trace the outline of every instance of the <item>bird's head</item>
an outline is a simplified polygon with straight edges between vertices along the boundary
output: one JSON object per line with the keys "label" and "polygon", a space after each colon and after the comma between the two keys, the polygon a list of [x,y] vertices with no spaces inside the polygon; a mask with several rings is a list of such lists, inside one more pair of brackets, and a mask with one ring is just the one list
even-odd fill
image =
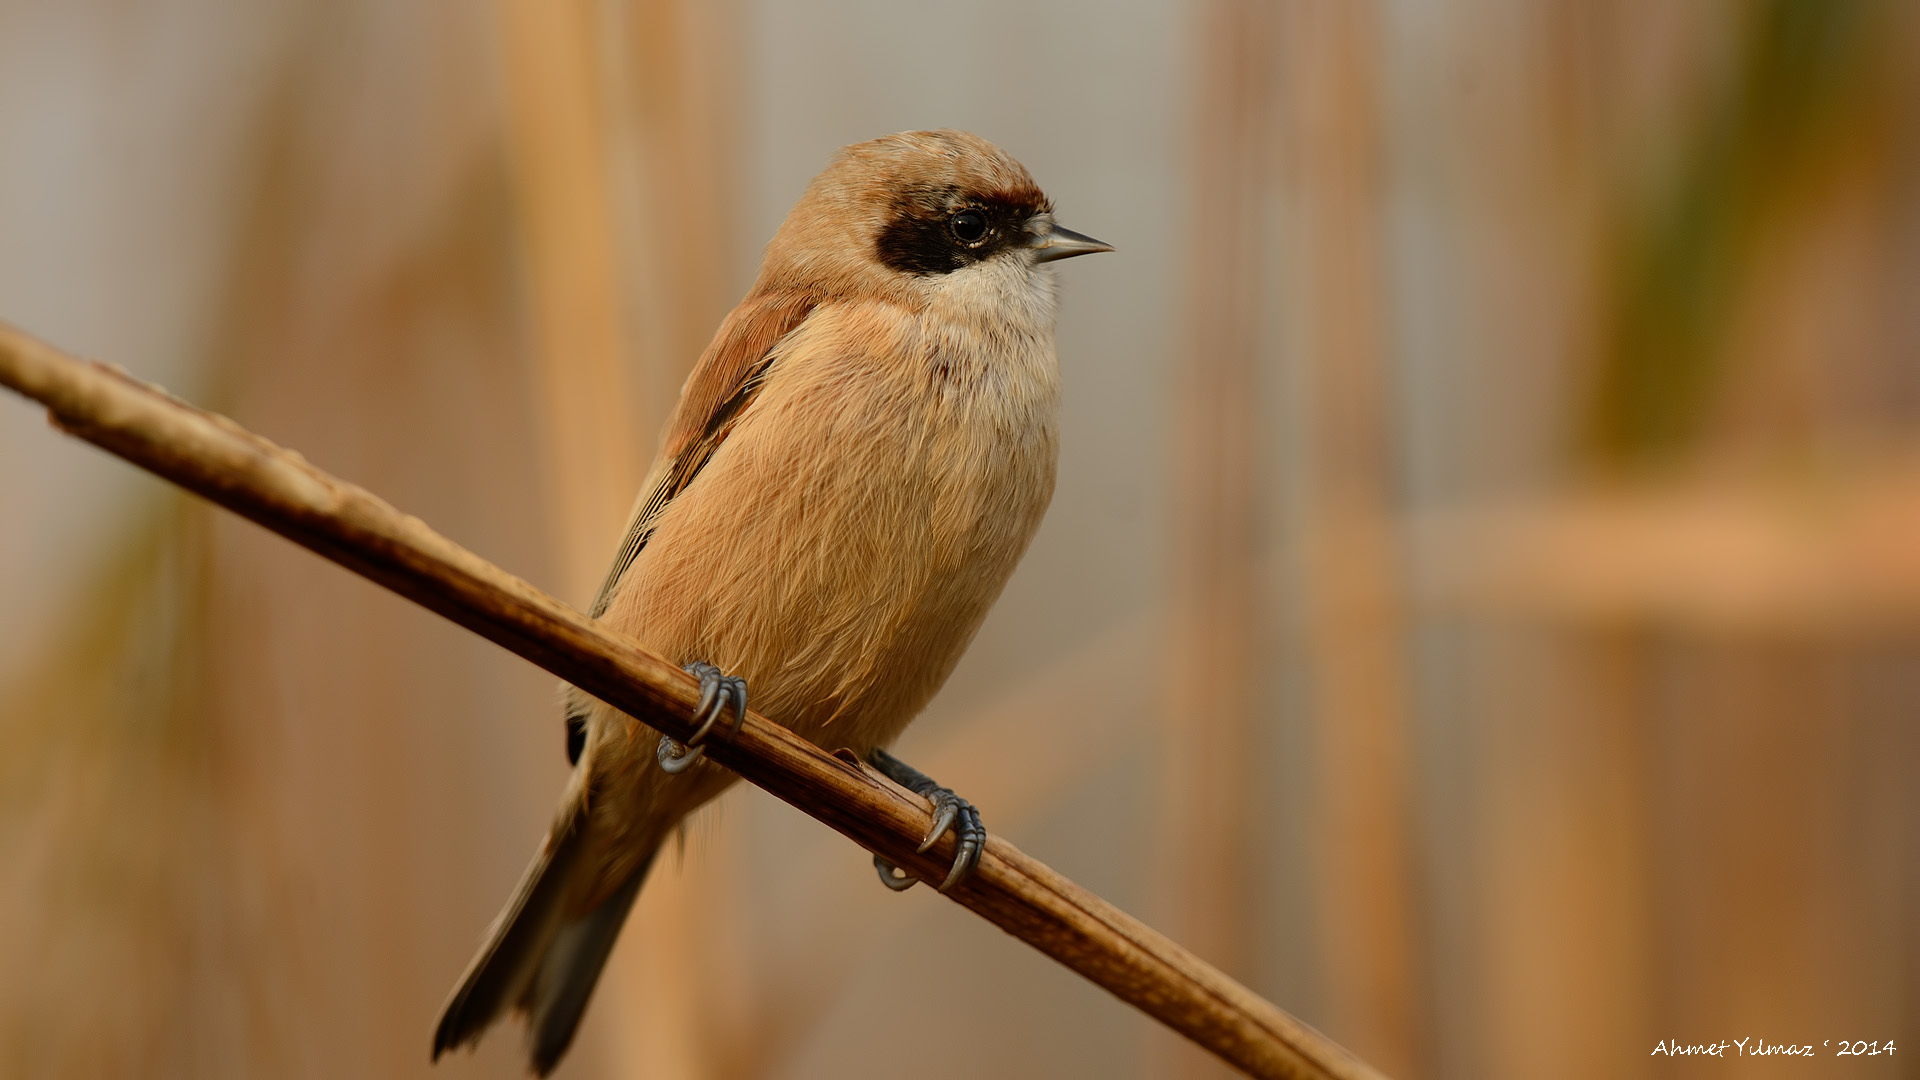
{"label": "bird's head", "polygon": [[1051,275],[1037,272],[1044,263],[1113,248],[1054,223],[1051,202],[1022,165],[991,142],[970,133],[944,130],[899,133],[846,147],[812,183],[768,247],[761,285],[801,286],[828,295],[883,295],[911,302],[955,294],[1005,295],[1008,290],[1051,293]]}

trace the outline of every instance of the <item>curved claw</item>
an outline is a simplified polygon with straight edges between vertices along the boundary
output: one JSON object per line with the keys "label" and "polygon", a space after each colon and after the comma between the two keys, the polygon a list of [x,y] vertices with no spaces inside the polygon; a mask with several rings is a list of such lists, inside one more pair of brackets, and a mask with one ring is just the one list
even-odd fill
{"label": "curved claw", "polygon": [[872,861],[883,884],[891,890],[898,892],[909,890],[920,880],[906,873],[880,855],[875,855]]}
{"label": "curved claw", "polygon": [[948,876],[937,889],[943,893],[967,878],[976,870],[984,848],[985,831],[977,810],[963,800],[955,800],[961,803],[959,810],[958,838],[955,859]]}
{"label": "curved claw", "polygon": [[705,718],[688,745],[695,745],[701,740],[717,718],[719,711],[715,706],[724,689],[724,684],[717,676],[717,669],[712,669],[705,665],[688,665],[687,670],[701,679],[701,698],[695,709],[695,716]]}
{"label": "curved claw", "polygon": [[686,665],[685,670],[699,678],[701,683],[701,697],[695,711],[695,717],[700,720],[699,726],[685,745],[691,747],[699,746],[724,710],[728,686],[717,668],[703,663]]}
{"label": "curved claw", "polygon": [[661,769],[670,774],[677,774],[684,771],[704,756],[704,747],[687,747],[668,736],[662,736],[656,750],[656,758]]}
{"label": "curved claw", "polygon": [[952,826],[963,802],[949,793],[948,798],[934,798],[935,817],[917,850],[924,853],[935,844]]}

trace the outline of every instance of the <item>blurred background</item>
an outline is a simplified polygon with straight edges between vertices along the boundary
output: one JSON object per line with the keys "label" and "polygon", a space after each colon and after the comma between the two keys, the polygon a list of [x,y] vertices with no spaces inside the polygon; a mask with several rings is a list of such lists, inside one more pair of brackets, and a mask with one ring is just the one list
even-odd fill
{"label": "blurred background", "polygon": [[[840,145],[911,127],[971,128],[1025,161],[1072,225],[1120,250],[1062,266],[1063,461],[1051,516],[967,659],[900,753],[977,801],[994,831],[1161,928],[1397,1077],[1920,1077],[1920,41],[1920,7],[1900,0],[977,2],[175,0],[0,1],[0,317],[227,413],[576,605],[589,600],[681,380],[802,187]],[[436,1011],[537,843],[567,768],[552,678],[345,572],[46,428],[38,409],[5,395],[0,414],[0,1076],[517,1076],[517,1029],[428,1069]],[[561,1074],[567,1077],[1208,1076],[1220,1071],[1137,1014],[927,889],[887,894],[854,846],[755,790],[735,790],[703,816],[683,852],[656,869]],[[1814,1044],[1819,1058],[1782,1064],[1651,1057],[1656,1045],[1745,1039]],[[1895,1041],[1893,1057],[1833,1058],[1844,1040]]]}

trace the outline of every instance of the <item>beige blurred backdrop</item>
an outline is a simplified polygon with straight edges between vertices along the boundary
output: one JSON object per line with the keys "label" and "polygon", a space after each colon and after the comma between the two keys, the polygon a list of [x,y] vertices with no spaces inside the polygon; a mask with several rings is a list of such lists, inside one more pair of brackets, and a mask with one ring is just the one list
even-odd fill
{"label": "beige blurred backdrop", "polygon": [[[979,802],[991,829],[1151,922],[1398,1077],[1920,1077],[1920,7],[1897,0],[883,2],[0,0],[0,317],[225,412],[575,604],[588,601],[681,380],[801,187],[839,145],[906,128],[960,126],[994,139],[1030,166],[1069,223],[1119,251],[1063,265],[1059,345],[1067,387],[1059,494],[1033,549],[948,688],[902,742],[901,754]],[[436,1010],[537,843],[567,769],[551,678],[364,582],[47,428],[35,408],[0,397],[0,1076],[517,1076],[517,1029],[428,1069]],[[644,893],[561,1076],[690,1078],[1208,1076],[1220,1071],[1128,1009],[928,890],[888,894],[854,846],[752,788],[710,809]],[[1813,1061],[1668,1060],[1659,1043],[1813,1043]],[[1894,1056],[1832,1057],[1845,1040],[1895,1042]]]}

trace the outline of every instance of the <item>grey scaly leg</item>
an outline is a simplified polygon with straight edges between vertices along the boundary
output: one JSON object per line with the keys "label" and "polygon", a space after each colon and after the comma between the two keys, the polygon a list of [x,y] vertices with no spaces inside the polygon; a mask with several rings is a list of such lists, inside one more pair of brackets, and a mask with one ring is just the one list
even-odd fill
{"label": "grey scaly leg", "polygon": [[[927,851],[950,829],[956,829],[957,846],[954,864],[938,891],[944,892],[970,875],[977,867],[984,845],[986,834],[978,812],[971,803],[884,750],[875,748],[868,757],[869,763],[884,775],[908,789],[928,799],[933,805],[933,822],[917,851]],[[897,892],[910,888],[920,879],[908,875],[883,857],[875,854],[874,864],[884,885]]]}

